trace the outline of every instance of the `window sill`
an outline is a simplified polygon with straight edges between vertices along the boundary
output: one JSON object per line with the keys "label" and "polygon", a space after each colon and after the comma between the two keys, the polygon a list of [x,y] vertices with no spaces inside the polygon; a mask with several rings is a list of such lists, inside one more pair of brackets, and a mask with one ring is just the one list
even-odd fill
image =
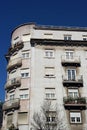
{"label": "window sill", "polygon": [[55,57],[45,57],[43,58],[50,59],[55,59]]}
{"label": "window sill", "polygon": [[44,78],[55,78],[55,76],[44,76]]}
{"label": "window sill", "polygon": [[45,100],[56,100],[56,98],[45,98]]}
{"label": "window sill", "polygon": [[71,125],[81,125],[82,123],[83,122],[79,123],[74,123],[70,122]]}
{"label": "window sill", "polygon": [[26,79],[31,77],[21,77],[21,79]]}

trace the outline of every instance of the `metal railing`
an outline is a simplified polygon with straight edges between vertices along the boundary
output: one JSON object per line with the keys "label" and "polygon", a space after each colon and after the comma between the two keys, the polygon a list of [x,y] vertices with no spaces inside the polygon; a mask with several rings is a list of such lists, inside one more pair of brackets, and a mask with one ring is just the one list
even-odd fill
{"label": "metal railing", "polygon": [[21,57],[17,58],[14,59],[10,60],[9,61],[9,62],[7,66],[7,70],[14,68],[16,66],[21,66],[22,65],[22,61]]}
{"label": "metal railing", "polygon": [[65,97],[63,98],[64,104],[86,104],[86,98],[84,97],[73,97],[67,96],[69,97]]}
{"label": "metal railing", "polygon": [[84,76],[80,75],[70,78],[69,79],[67,75],[63,76],[61,77],[63,77],[63,81],[70,81],[77,82],[81,82],[82,81],[83,83],[83,77]]}
{"label": "metal railing", "polygon": [[12,89],[14,85],[15,86],[17,87],[21,85],[21,77],[18,77],[8,80],[6,84],[5,85],[5,89],[10,89],[12,86]]}
{"label": "metal railing", "polygon": [[68,57],[64,55],[62,55],[61,58],[62,62],[73,62],[80,63],[80,56],[76,56]]}
{"label": "metal railing", "polygon": [[14,109],[19,108],[20,104],[20,99],[18,98],[14,98],[16,99],[12,99],[7,101],[3,104],[3,110]]}

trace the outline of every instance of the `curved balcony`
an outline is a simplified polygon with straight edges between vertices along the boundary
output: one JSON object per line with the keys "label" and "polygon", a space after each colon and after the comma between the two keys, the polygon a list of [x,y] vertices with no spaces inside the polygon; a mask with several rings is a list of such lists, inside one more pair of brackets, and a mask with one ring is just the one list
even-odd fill
{"label": "curved balcony", "polygon": [[9,71],[9,72],[14,69],[22,66],[22,59],[20,58],[15,58],[17,59],[10,60],[7,66],[7,71]]}
{"label": "curved balcony", "polygon": [[5,86],[5,89],[8,90],[12,89],[16,87],[19,87],[21,84],[21,78],[19,77],[15,78],[13,79],[15,80],[10,79],[12,80],[8,80]]}
{"label": "curved balcony", "polygon": [[63,85],[67,87],[72,86],[76,87],[74,86],[79,87],[83,87],[83,76],[81,74],[80,76],[76,76],[75,79],[68,79],[67,76],[63,76]]}
{"label": "curved balcony", "polygon": [[10,55],[14,53],[14,52],[19,50],[23,48],[24,46],[23,42],[24,41],[20,40],[19,41],[12,45],[13,46],[9,48],[7,56],[8,55]]}
{"label": "curved balcony", "polygon": [[71,58],[67,58],[66,56],[62,56],[61,59],[62,66],[71,66],[80,67],[81,65],[80,57],[79,56],[75,56]]}
{"label": "curved balcony", "polygon": [[6,111],[14,110],[19,109],[20,105],[20,99],[16,98],[16,99],[9,100],[4,103],[3,106],[3,110]]}
{"label": "curved balcony", "polygon": [[86,109],[86,98],[84,97],[79,97],[75,98],[71,97],[64,97],[63,100],[65,109]]}

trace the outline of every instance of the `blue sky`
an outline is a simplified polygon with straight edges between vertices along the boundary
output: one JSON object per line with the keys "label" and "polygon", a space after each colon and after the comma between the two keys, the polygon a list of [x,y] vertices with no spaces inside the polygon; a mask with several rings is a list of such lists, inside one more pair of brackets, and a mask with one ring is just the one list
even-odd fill
{"label": "blue sky", "polygon": [[0,98],[3,102],[4,100],[4,94],[5,96],[4,86],[6,82],[6,65],[7,63],[4,56],[7,52],[9,47],[10,47],[10,38],[12,30],[17,26],[21,24],[30,22],[34,22],[39,25],[45,25],[64,26],[74,26],[87,27],[87,0],[48,0],[6,0],[1,0],[0,3]]}

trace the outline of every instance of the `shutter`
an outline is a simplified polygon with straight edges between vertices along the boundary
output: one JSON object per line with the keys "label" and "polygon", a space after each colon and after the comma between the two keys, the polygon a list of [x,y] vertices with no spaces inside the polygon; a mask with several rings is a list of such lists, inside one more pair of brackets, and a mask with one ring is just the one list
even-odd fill
{"label": "shutter", "polygon": [[25,113],[19,113],[18,116],[18,124],[27,124],[28,122],[27,116],[27,112],[23,112]]}

